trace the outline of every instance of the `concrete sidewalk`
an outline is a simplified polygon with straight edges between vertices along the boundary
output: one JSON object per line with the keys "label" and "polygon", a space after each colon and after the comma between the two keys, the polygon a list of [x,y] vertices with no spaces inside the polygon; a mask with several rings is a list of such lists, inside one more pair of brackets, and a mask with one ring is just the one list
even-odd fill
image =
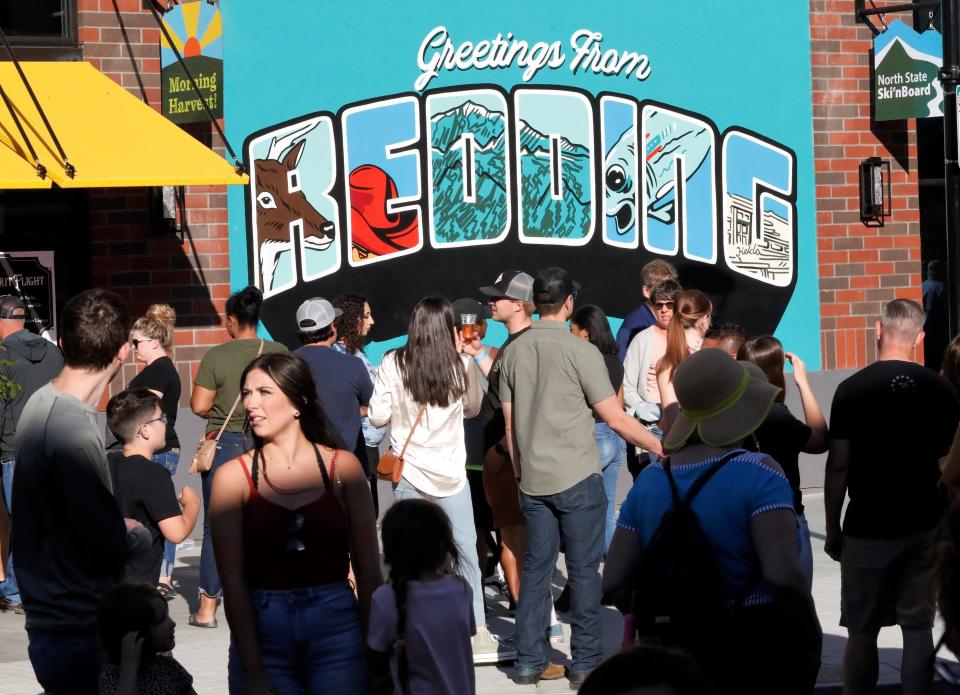
{"label": "concrete sidewalk", "polygon": [[[218,629],[201,629],[188,626],[186,621],[191,609],[195,609],[199,558],[199,545],[178,554],[175,576],[180,584],[181,595],[170,603],[171,613],[177,623],[177,646],[173,654],[194,677],[196,691],[202,695],[227,692],[227,650],[229,635],[223,615]],[[823,553],[824,522],[822,495],[817,491],[810,491],[804,499],[808,521],[814,537],[815,570],[813,592],[824,633],[823,655],[819,681],[824,693],[839,692],[846,633],[839,625],[840,567]],[[23,617],[0,613],[0,689],[6,695],[35,695],[39,690],[26,654],[26,634],[23,628]],[[569,693],[567,680],[543,681],[537,686],[515,686],[509,678],[512,669],[508,666],[491,666],[477,667],[477,693],[484,695],[507,693]],[[880,683],[889,686],[899,683],[901,644],[899,631],[895,627],[882,630],[880,637]],[[505,597],[488,586],[489,625],[495,633],[510,635],[513,630],[513,618],[507,614]],[[615,609],[604,608],[602,612],[605,651],[610,655],[618,650],[622,635],[622,619]],[[557,647],[556,659],[568,658],[569,653],[569,625],[564,625],[565,643]],[[618,488],[618,498],[623,499],[629,486],[629,477],[624,469]],[[899,692],[898,688],[883,688],[880,692]]]}

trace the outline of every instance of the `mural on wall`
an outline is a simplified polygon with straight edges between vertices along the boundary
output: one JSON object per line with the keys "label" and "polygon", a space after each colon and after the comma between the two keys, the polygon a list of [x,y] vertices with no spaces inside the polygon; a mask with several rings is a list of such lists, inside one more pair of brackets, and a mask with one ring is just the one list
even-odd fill
{"label": "mural on wall", "polygon": [[[646,89],[670,69],[669,54],[613,45],[593,21],[555,39],[538,30],[504,32],[503,25],[525,24],[504,14],[491,34],[472,24],[461,9],[430,23],[397,34],[391,43],[366,42],[372,55],[349,54],[353,80],[292,93],[267,83],[255,89],[255,102],[235,101],[240,117],[228,122],[257,124],[245,131],[244,155],[251,174],[241,219],[236,199],[231,198],[231,242],[246,249],[248,274],[233,269],[235,286],[251,281],[266,292],[265,326],[274,337],[295,344],[294,311],[305,298],[354,291],[367,295],[377,317],[377,339],[401,337],[410,307],[427,293],[469,297],[507,268],[566,267],[584,286],[580,301],[600,304],[611,317],[622,317],[640,303],[639,269],[652,258],[666,258],[678,267],[682,284],[709,292],[722,320],[740,322],[749,333],[781,331],[803,271],[815,272],[815,262],[801,260],[801,246],[813,247],[812,144],[809,133],[784,138],[782,122],[754,117],[766,108],[747,100],[738,108],[722,107],[722,125],[695,92]],[[245,10],[230,8],[224,17],[240,35],[280,31],[261,18],[256,29]],[[302,50],[303,81],[335,59],[321,51]],[[818,320],[815,280],[793,308],[801,318]],[[806,360],[819,361],[816,339],[808,341]],[[384,67],[381,74],[366,72],[373,64]]]}

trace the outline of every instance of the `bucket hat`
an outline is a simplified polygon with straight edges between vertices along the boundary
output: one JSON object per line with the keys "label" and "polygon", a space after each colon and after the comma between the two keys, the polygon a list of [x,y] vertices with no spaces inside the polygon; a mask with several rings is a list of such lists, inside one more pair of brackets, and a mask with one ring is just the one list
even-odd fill
{"label": "bucket hat", "polygon": [[674,374],[673,384],[681,411],[664,440],[664,449],[675,450],[683,446],[694,432],[704,444],[720,447],[738,443],[758,428],[763,422],[781,389],[771,384],[765,378],[760,379],[750,370],[720,349],[708,348],[692,354],[679,365]]}

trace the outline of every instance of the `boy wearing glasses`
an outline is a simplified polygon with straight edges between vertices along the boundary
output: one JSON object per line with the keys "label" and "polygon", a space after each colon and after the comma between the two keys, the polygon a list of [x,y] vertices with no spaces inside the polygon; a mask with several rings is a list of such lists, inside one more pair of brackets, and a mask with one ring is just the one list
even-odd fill
{"label": "boy wearing glasses", "polygon": [[120,392],[110,400],[107,406],[107,422],[110,429],[123,445],[122,451],[113,452],[108,457],[114,493],[124,517],[134,519],[150,532],[152,544],[147,553],[128,560],[125,569],[125,580],[130,581],[142,581],[155,586],[159,579],[164,550],[164,540],[179,544],[193,531],[201,504],[198,495],[190,487],[184,487],[178,500],[170,474],[164,469],[152,462],[152,456],[164,447],[166,441],[167,417],[161,410],[159,398],[149,389],[134,389]]}

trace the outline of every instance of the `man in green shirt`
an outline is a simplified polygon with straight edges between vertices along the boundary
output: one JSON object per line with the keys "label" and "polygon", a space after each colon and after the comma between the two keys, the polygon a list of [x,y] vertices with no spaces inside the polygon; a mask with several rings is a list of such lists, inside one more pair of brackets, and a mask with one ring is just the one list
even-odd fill
{"label": "man in green shirt", "polygon": [[572,663],[566,675],[575,686],[603,659],[599,614],[601,594],[599,567],[602,556],[606,500],[595,441],[593,411],[628,442],[655,452],[661,452],[660,442],[622,409],[612,387],[603,358],[595,346],[570,334],[566,328],[579,287],[562,267],[540,270],[533,284],[534,300],[541,319],[513,342],[501,360],[500,391],[511,458],[517,474],[521,501],[527,525],[528,542],[516,616],[515,638],[517,650],[515,683],[530,684],[562,674],[562,667],[547,663],[546,617],[543,605],[562,538],[571,589]]}

